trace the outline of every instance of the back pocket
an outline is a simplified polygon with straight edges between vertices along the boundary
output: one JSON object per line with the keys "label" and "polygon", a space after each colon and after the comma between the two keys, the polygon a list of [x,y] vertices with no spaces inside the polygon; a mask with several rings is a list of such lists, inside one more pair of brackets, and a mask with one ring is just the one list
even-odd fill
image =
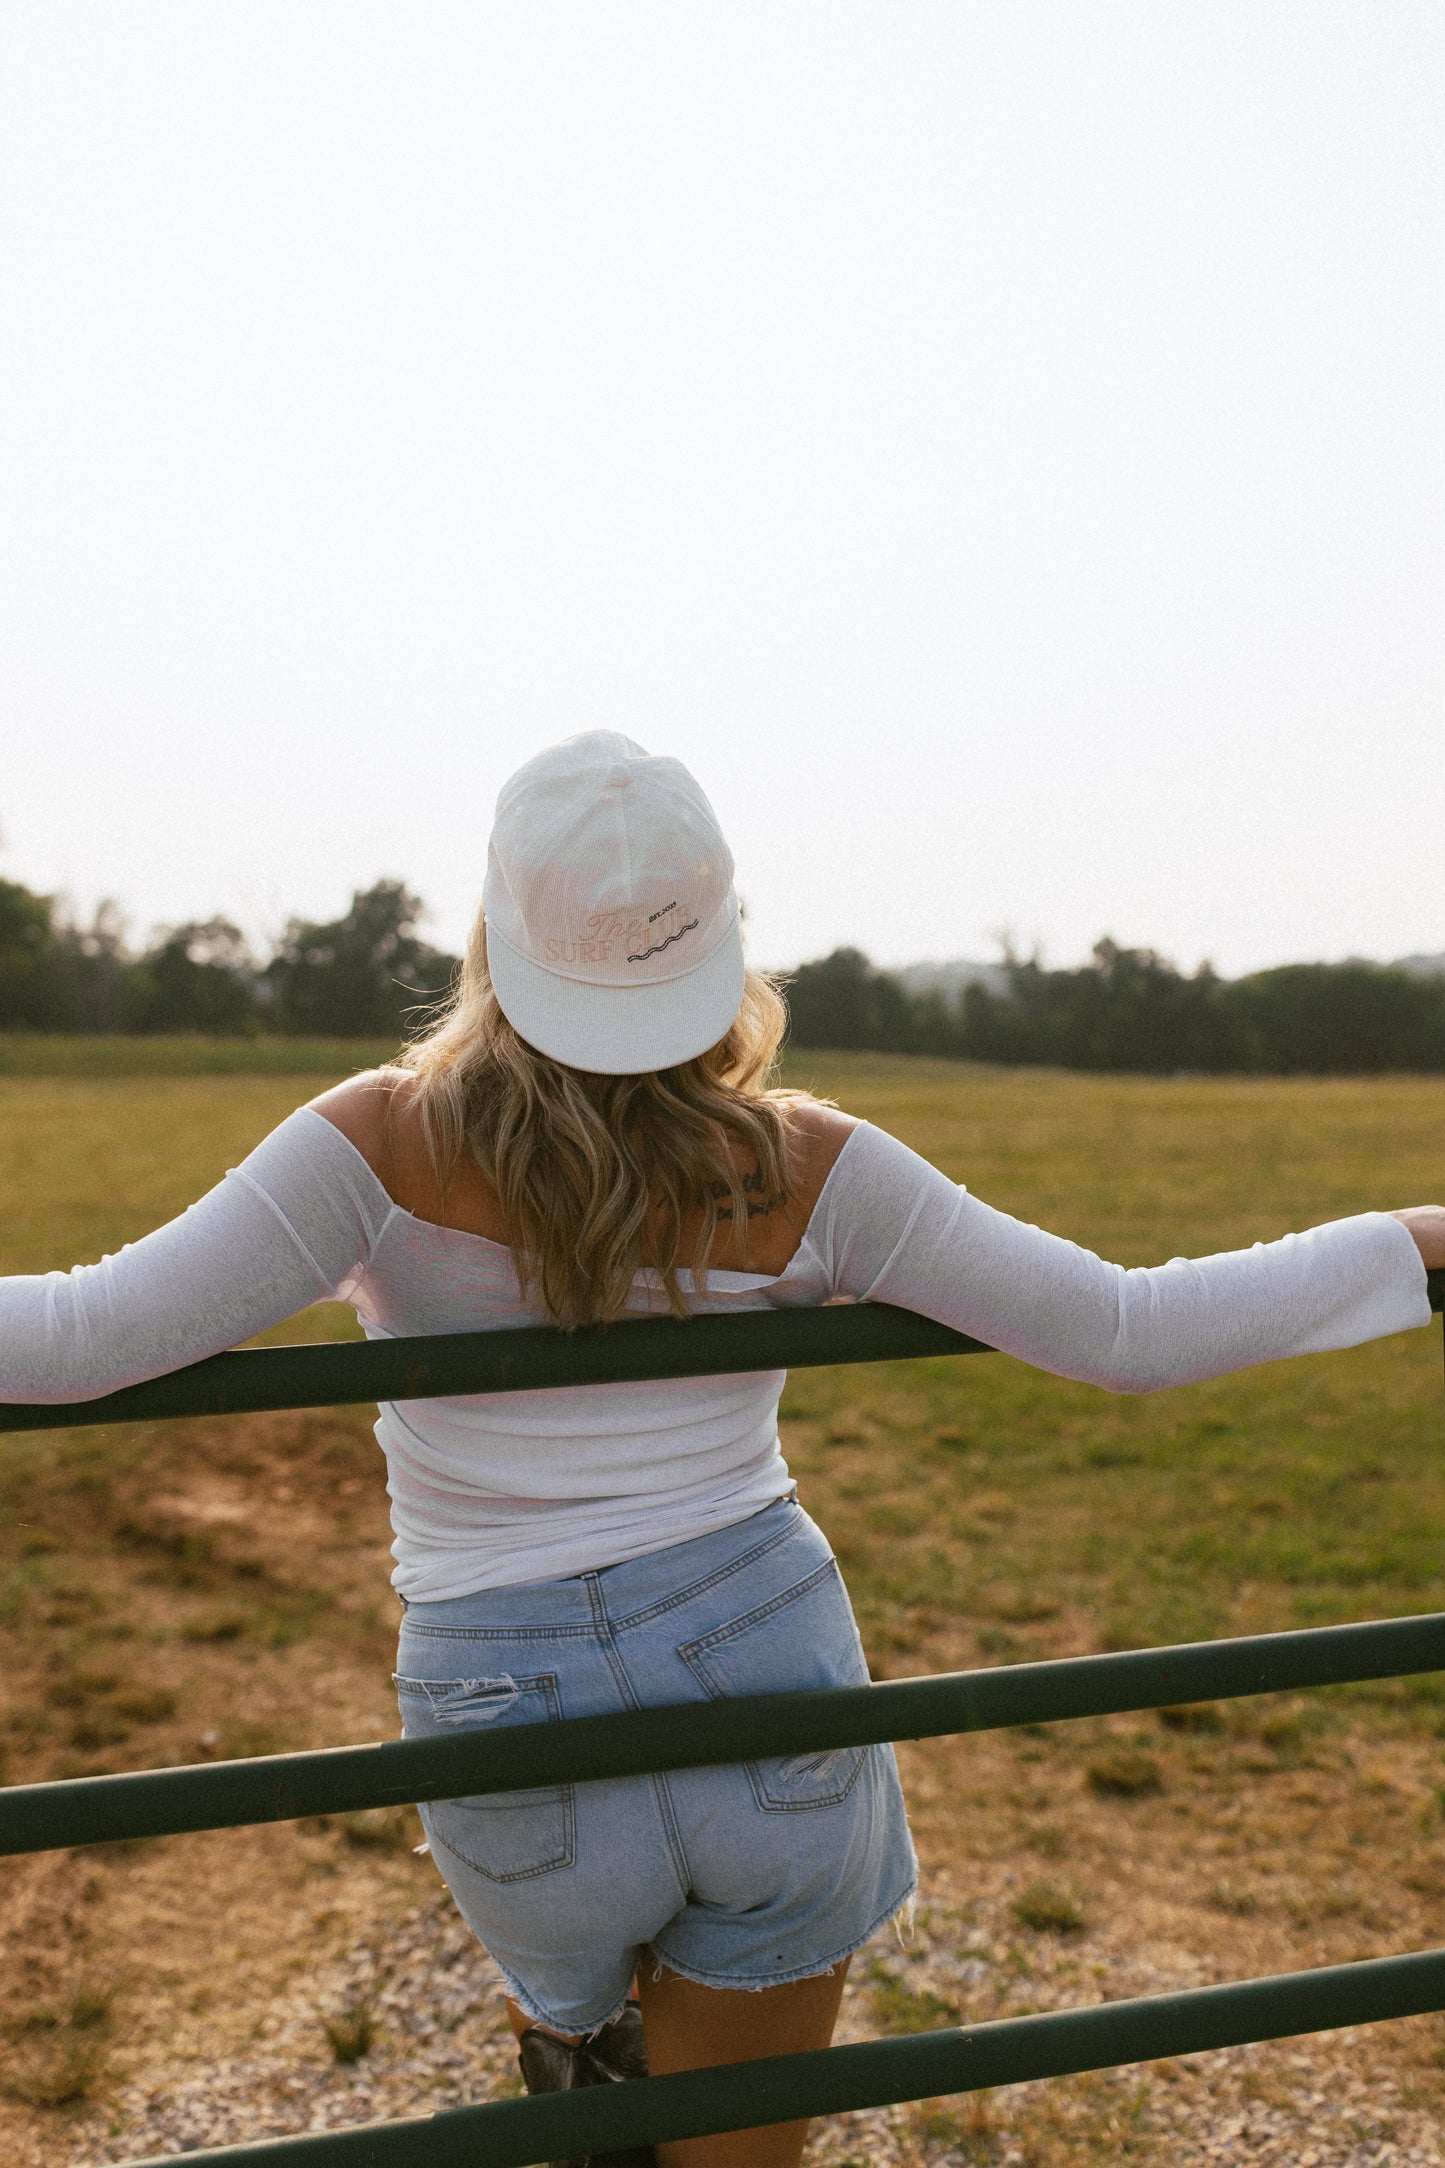
{"label": "back pocket", "polygon": [[[421,1810],[430,1841],[492,1881],[510,1884],[572,1865],[575,1854],[573,1787],[562,1785],[425,1803]],[[425,1680],[394,1674],[406,1738],[436,1736],[460,1729],[499,1730],[521,1724],[554,1720],[561,1714],[555,1676]]]}
{"label": "back pocket", "polygon": [[[720,1700],[767,1693],[866,1684],[869,1674],[853,1616],[835,1561],[830,1558],[807,1578],[726,1625],[680,1648],[679,1653],[711,1699]],[[745,1764],[759,1807],[768,1812],[803,1811],[837,1804],[850,1794],[865,1764],[868,1748],[847,1748]]]}

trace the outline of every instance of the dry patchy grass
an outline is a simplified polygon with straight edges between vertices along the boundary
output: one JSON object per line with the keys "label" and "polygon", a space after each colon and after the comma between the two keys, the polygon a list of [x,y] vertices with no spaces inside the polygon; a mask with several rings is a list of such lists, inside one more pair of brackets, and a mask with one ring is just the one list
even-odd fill
{"label": "dry patchy grass", "polygon": [[[796,1374],[784,1401],[785,1444],[804,1496],[842,1556],[877,1677],[1421,1610],[1438,1602],[1445,1504],[1437,1333],[1137,1401],[1100,1395],[994,1357]],[[849,2005],[855,2030],[903,2029],[1420,1946],[1445,1940],[1445,1697],[1433,1678],[923,1743],[901,1751],[925,1870],[926,1921],[916,1946],[861,1963]],[[381,1463],[363,1410],[12,1437],[0,1443],[0,1650],[12,1781],[395,1735],[388,1681],[394,1634]],[[118,2084],[171,2083],[245,2047],[275,2002],[359,1934],[415,1909],[433,1883],[412,1818],[353,1817],[0,1862],[7,1954],[0,1989],[8,2094],[0,2103],[5,2158],[56,2168],[104,2124]],[[1306,1083],[1104,1080],[817,1056],[801,1076],[892,1128],[988,1199],[1133,1263],[1253,1240],[1333,1214],[1440,1194],[1445,1087],[1433,1082]],[[1444,2102],[1439,2025],[1420,2021],[1334,2039],[904,2111],[820,2135],[820,2161],[1179,2161],[1239,2123],[1218,2159],[1271,2159],[1268,2119],[1363,2084],[1361,2115],[1438,2117]],[[323,1078],[158,1076],[103,1082],[0,1076],[1,1269],[29,1271],[96,1255],[180,1209]],[[278,1334],[337,1330],[334,1310]]]}

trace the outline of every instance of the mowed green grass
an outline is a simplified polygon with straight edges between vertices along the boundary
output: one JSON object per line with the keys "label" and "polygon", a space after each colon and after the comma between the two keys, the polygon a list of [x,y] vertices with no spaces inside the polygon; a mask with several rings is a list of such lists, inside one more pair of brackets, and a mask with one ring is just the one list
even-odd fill
{"label": "mowed green grass", "polygon": [[[784,1404],[785,1440],[805,1497],[843,1556],[869,1647],[882,1669],[948,1651],[963,1621],[999,1661],[1030,1653],[1067,1633],[1074,1645],[1119,1646],[1435,1608],[1445,1565],[1445,1413],[1439,1327],[1344,1354],[1299,1360],[1140,1400],[1059,1381],[997,1356],[794,1374]],[[810,1055],[796,1058],[789,1077],[884,1125],[990,1202],[1132,1264],[1244,1244],[1347,1212],[1445,1197],[1445,1084],[1432,1080],[1308,1081],[1093,1078],[881,1057]],[[85,1075],[0,1075],[0,1271],[37,1271],[95,1257],[178,1212],[329,1078],[306,1062],[304,1074]],[[345,1331],[348,1314],[330,1309],[274,1335]],[[1433,1700],[1432,1682],[1362,1690],[1404,1704]],[[333,1076],[356,1067],[367,1050],[335,1046]],[[60,1450],[36,1438],[25,1456]]]}

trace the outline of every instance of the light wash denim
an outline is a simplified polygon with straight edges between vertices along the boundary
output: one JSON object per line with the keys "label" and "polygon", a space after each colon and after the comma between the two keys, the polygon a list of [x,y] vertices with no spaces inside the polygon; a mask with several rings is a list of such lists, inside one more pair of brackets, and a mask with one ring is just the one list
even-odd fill
{"label": "light wash denim", "polygon": [[[591,2031],[621,2010],[639,1964],[658,1961],[693,1981],[721,1988],[758,1989],[821,1974],[854,1951],[913,1895],[917,1870],[891,1748],[876,1747],[430,1803],[421,1810],[434,1858],[467,1921],[501,1968],[516,1999],[534,2018],[568,2033]],[[409,1606],[402,1626],[396,1680],[407,1738],[795,1689],[860,1684],[869,1676],[847,1596],[826,1539],[792,1498],[735,1525],[597,1572]]]}

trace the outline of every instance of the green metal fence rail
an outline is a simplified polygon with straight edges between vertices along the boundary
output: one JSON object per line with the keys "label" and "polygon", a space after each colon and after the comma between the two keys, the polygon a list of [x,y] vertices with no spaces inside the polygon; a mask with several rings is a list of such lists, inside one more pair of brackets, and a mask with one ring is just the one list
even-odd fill
{"label": "green metal fence rail", "polygon": [[[65,1405],[0,1403],[0,1432],[450,1396],[994,1351],[986,1344],[907,1310],[881,1304],[838,1304],[692,1319],[646,1319],[570,1331],[549,1327],[229,1351],[137,1386]],[[1428,1273],[1431,1308],[1439,1312],[1445,1299],[1445,1269]]]}
{"label": "green metal fence rail", "polygon": [[[784,1755],[1445,1670],[1445,1612],[1417,1617],[834,1689],[647,1710],[506,1731],[372,1745],[0,1789],[0,1855],[135,1837],[238,1826],[366,1807]],[[516,2168],[565,2156],[957,2092],[1445,2008],[1445,1950],[1427,1952],[557,2095],[490,2104],[408,2121],[190,2153],[189,2161],[333,2168]],[[487,1392],[988,1350],[985,1345],[904,1311],[861,1305],[688,1321],[651,1320],[569,1334],[550,1329],[233,1352],[129,1390],[65,1407],[0,1404],[0,1431]],[[1445,1271],[1429,1274],[1431,1308],[1445,1307]]]}
{"label": "green metal fence rail", "polygon": [[808,1309],[782,1309],[693,1319],[653,1318],[570,1331],[546,1327],[230,1351],[137,1386],[71,1405],[0,1403],[0,1431],[46,1429],[96,1423],[239,1413],[374,1401],[391,1401],[840,1364],[910,1357],[993,1352],[986,1344],[906,1310],[880,1304],[837,1304]]}
{"label": "green metal fence rail", "polygon": [[658,1707],[519,1727],[57,1781],[0,1789],[0,1855],[285,1820],[360,1809],[847,1748],[1336,1684],[1445,1671],[1445,1612],[1391,1620],[994,1668],[891,1682]]}
{"label": "green metal fence rail", "polygon": [[[182,2156],[188,2164],[226,2163],[229,2168],[517,2168],[579,2154],[927,2098],[1435,2011],[1445,2006],[1445,1951],[1434,1951],[744,2063],[619,2085],[496,2103],[364,2128],[211,2149]],[[134,2164],[132,2168],[176,2168],[171,2154]]]}

